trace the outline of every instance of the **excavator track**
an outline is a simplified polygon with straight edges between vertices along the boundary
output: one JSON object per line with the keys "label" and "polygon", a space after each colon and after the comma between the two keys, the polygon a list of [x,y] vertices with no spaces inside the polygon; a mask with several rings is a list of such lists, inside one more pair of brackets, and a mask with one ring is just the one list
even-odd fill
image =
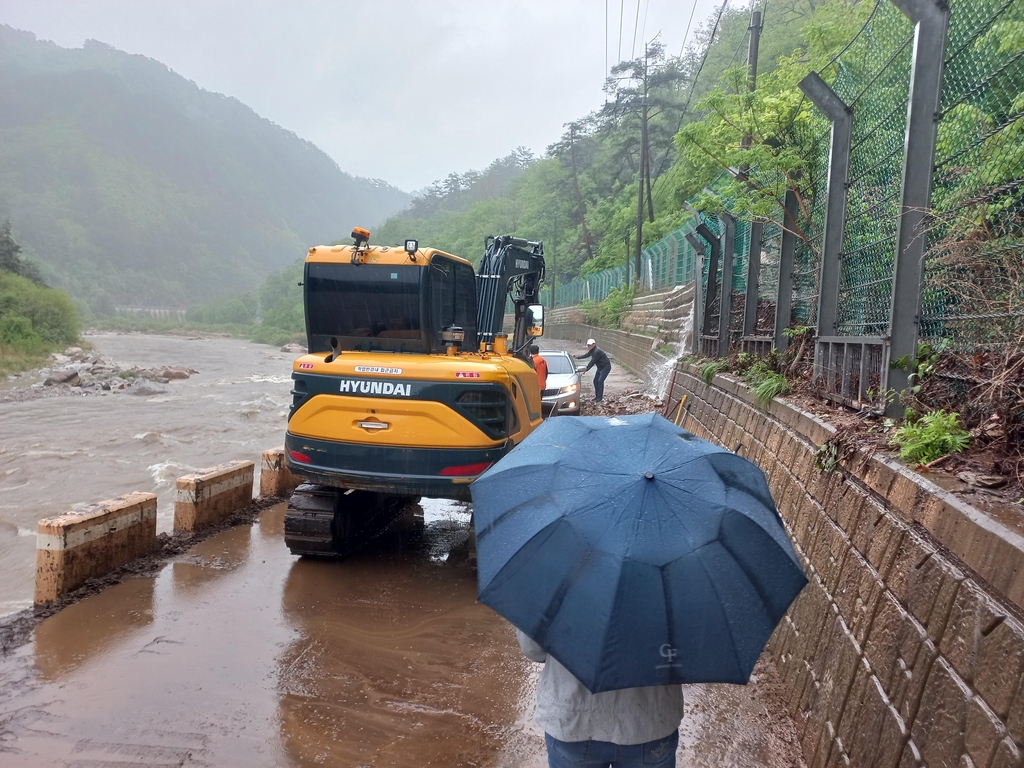
{"label": "excavator track", "polygon": [[322,557],[344,557],[364,547],[395,524],[409,504],[417,501],[418,497],[387,494],[306,483],[297,487],[290,498],[285,519],[285,543],[293,554]]}

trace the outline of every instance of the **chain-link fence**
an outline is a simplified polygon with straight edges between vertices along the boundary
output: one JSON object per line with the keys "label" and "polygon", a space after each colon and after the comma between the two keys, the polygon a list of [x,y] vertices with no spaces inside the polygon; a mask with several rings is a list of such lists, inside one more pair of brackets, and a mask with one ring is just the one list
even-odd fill
{"label": "chain-link fence", "polygon": [[921,312],[921,337],[969,351],[976,346],[1020,345],[1024,329],[1024,198],[1024,1],[974,0],[952,4],[943,83],[932,199],[933,217],[927,235],[929,240]]}

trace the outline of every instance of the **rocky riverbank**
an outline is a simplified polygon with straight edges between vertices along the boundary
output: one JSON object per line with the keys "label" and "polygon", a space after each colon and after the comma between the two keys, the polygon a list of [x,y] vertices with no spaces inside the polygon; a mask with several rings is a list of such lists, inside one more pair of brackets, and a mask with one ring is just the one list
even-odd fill
{"label": "rocky riverbank", "polygon": [[[119,393],[150,396],[170,391],[166,385],[175,380],[185,380],[199,372],[185,366],[160,366],[151,368],[125,367],[103,355],[71,346],[62,353],[53,353],[50,367],[7,377],[14,387],[0,393],[0,402],[20,401],[45,397]],[[23,387],[18,386],[18,379],[35,382]]]}

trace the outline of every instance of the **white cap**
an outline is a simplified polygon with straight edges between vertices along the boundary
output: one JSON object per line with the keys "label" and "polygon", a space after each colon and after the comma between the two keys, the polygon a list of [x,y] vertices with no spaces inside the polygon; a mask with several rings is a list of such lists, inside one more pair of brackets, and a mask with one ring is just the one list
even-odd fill
{"label": "white cap", "polygon": [[591,338],[587,340],[586,345],[588,346],[592,345],[596,345],[596,341],[592,338]]}

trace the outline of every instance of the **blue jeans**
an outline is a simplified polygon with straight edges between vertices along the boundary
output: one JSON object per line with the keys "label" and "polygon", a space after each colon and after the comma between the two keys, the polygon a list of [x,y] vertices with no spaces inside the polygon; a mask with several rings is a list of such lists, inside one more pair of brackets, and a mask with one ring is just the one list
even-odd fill
{"label": "blue jeans", "polygon": [[594,768],[639,768],[643,767],[666,768],[675,768],[679,735],[678,730],[664,738],[641,744],[623,746],[608,742],[595,741],[563,742],[545,733],[549,768],[569,768],[573,767]]}
{"label": "blue jeans", "polygon": [[600,401],[603,399],[604,383],[610,372],[610,368],[597,368],[594,378],[595,400]]}

